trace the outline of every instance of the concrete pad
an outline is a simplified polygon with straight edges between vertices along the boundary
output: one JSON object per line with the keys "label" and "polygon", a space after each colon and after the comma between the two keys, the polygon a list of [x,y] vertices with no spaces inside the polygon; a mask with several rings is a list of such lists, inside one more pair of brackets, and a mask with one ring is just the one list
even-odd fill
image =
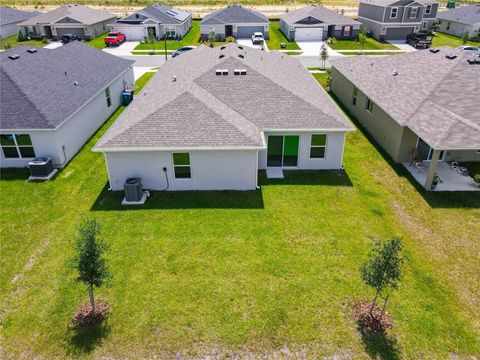
{"label": "concrete pad", "polygon": [[134,65],[133,69],[134,75],[134,79],[136,80],[148,72],[155,72],[158,70],[152,70],[152,67],[135,67]]}
{"label": "concrete pad", "polygon": [[133,201],[127,201],[125,197],[122,201],[122,205],[142,205],[144,204],[146,200],[149,195],[149,192],[145,191],[142,196],[141,200],[137,202]]}
{"label": "concrete pad", "polygon": [[[238,46],[239,45],[253,48],[260,49],[262,48],[262,46],[257,44],[253,44],[251,39],[250,38],[248,39],[237,39]],[[266,42],[264,42],[263,47],[265,51],[268,51],[268,48]]]}
{"label": "concrete pad", "polygon": [[44,47],[46,49],[53,49],[63,46],[63,44],[59,41],[54,41],[56,42],[51,42]]}
{"label": "concrete pad", "polygon": [[[408,44],[407,44],[405,40],[390,40],[389,43],[395,46],[401,50],[407,52],[413,52],[418,50]],[[368,50],[367,50],[365,51],[370,51]]]}
{"label": "concrete pad", "polygon": [[107,47],[102,50],[113,55],[119,56],[126,55],[131,55],[131,53],[137,45],[141,44],[140,43],[139,41],[127,41],[117,47]]}
{"label": "concrete pad", "polygon": [[282,179],[284,178],[283,169],[280,167],[267,167],[266,170],[267,178],[278,179]]}

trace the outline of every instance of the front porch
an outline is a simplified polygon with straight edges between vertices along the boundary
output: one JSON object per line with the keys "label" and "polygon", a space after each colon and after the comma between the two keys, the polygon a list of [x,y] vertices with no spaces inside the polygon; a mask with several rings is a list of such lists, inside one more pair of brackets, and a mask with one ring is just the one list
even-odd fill
{"label": "front porch", "polygon": [[[454,170],[445,162],[438,162],[436,165],[436,171],[434,171],[441,180],[433,191],[480,191],[480,186],[474,182],[473,177],[462,175]],[[428,174],[432,163],[423,161],[422,166],[416,166],[415,164],[411,164],[407,162],[403,164],[405,167],[416,180],[416,181],[426,188]]]}

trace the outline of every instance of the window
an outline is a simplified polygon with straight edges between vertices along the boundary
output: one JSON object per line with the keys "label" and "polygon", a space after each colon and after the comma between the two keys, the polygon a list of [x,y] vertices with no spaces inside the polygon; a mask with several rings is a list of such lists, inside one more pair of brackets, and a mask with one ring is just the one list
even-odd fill
{"label": "window", "polygon": [[174,173],[175,179],[190,179],[191,177],[190,158],[189,153],[174,153],[173,156],[174,169]]}
{"label": "window", "polygon": [[176,33],[175,31],[175,27],[169,26],[165,26],[165,34],[167,38],[175,37]]}
{"label": "window", "polygon": [[425,13],[427,15],[431,14],[432,6],[431,4],[430,4],[426,6]]}
{"label": "window", "polygon": [[373,109],[373,102],[368,98],[367,97],[366,102],[365,108],[367,112],[372,113]]}
{"label": "window", "polygon": [[422,30],[426,30],[427,28],[428,23],[425,21],[423,21],[422,24]]}
{"label": "window", "polygon": [[310,157],[311,158],[324,159],[326,154],[327,139],[327,135],[325,134],[312,134],[311,138]]}
{"label": "window", "polygon": [[397,18],[398,10],[398,8],[394,7],[392,8],[391,9],[390,18],[394,19]]}
{"label": "window", "polygon": [[107,106],[110,107],[111,105],[111,99],[109,87],[108,86],[105,90],[105,94],[107,102]]}
{"label": "window", "polygon": [[4,157],[7,158],[34,158],[35,156],[34,148],[33,148],[30,136],[27,134],[2,134],[0,137],[0,143]]}
{"label": "window", "polygon": [[414,7],[411,9],[410,18],[416,18],[417,16],[418,8],[416,7]]}
{"label": "window", "polygon": [[356,106],[357,101],[358,89],[355,87],[353,87],[352,100],[352,105],[355,106]]}

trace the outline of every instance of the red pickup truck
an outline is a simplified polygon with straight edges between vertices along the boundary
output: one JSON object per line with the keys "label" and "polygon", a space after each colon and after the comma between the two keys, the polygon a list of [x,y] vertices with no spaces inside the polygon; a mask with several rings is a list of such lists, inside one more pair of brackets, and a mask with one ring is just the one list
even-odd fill
{"label": "red pickup truck", "polygon": [[118,46],[124,42],[126,41],[125,35],[123,33],[119,32],[110,32],[104,40],[105,44],[107,47],[112,46]]}

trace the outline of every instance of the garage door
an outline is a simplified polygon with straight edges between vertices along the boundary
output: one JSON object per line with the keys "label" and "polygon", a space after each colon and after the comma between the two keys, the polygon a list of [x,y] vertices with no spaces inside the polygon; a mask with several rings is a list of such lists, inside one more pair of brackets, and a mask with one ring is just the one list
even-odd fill
{"label": "garage door", "polygon": [[251,38],[252,34],[255,32],[262,32],[260,33],[264,34],[264,26],[238,26],[237,29],[237,38]]}
{"label": "garage door", "polygon": [[129,41],[139,40],[143,40],[145,36],[145,32],[143,26],[114,26],[111,31],[117,31],[121,32],[126,35],[126,40]]}
{"label": "garage door", "polygon": [[295,31],[295,41],[321,41],[323,38],[323,28],[296,28]]}
{"label": "garage door", "polygon": [[57,33],[57,37],[60,39],[62,35],[66,34],[70,34],[72,33],[76,35],[81,39],[84,40],[85,38],[85,33],[83,28],[56,28]]}
{"label": "garage door", "polygon": [[415,31],[413,27],[408,27],[410,28],[387,28],[385,38],[385,40],[406,40],[407,36]]}

